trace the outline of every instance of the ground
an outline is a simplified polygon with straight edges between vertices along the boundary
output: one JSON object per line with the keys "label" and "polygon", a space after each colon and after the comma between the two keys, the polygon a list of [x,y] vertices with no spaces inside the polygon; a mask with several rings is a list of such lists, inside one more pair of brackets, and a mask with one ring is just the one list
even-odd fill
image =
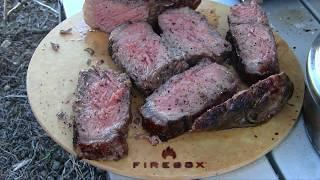
{"label": "ground", "polygon": [[[0,125],[0,179],[85,179],[107,179],[106,173],[83,162],[78,160],[74,157],[65,151],[58,145],[50,139],[40,126],[33,115],[26,94],[26,74],[29,62],[36,47],[49,31],[58,24],[59,16],[47,8],[39,5],[30,0],[25,1],[25,4],[14,11],[9,15],[6,25],[2,19],[3,7],[3,0],[0,0],[0,9],[1,13],[0,28]],[[42,2],[58,10],[58,5],[57,0],[43,0]],[[8,9],[12,8],[19,0],[8,0]]]}

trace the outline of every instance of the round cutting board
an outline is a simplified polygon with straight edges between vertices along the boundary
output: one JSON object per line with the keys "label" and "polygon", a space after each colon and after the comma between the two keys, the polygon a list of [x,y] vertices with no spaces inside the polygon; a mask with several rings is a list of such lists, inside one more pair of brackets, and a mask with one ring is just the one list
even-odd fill
{"label": "round cutting board", "polygon": [[[86,161],[91,164],[105,170],[109,170],[122,175],[143,178],[196,178],[217,175],[239,168],[256,160],[274,148],[285,138],[296,122],[302,105],[304,93],[304,78],[296,58],[283,40],[276,34],[276,39],[281,70],[287,73],[295,86],[294,94],[282,111],[267,123],[257,127],[197,133],[186,134],[153,147],[142,135],[143,131],[140,127],[131,125],[127,140],[129,145],[129,155],[119,161]],[[33,111],[40,124],[55,141],[70,153],[75,154],[72,142],[73,138],[72,119],[72,104],[74,100],[74,94],[77,84],[79,70],[88,69],[92,65],[96,65],[103,69],[109,68],[119,70],[112,62],[107,50],[108,36],[104,33],[90,30],[84,22],[82,15],[78,14],[60,24],[47,35],[36,49],[29,66],[27,78],[27,88],[29,100]],[[197,10],[206,15],[212,25],[213,24],[224,37],[228,28],[227,21],[228,7],[204,0]],[[136,109],[143,103],[143,99],[135,90],[133,94],[132,113],[134,122],[139,122],[139,117]],[[72,28],[71,33],[62,35],[59,30],[65,30]],[[59,44],[59,48],[54,50],[51,43]],[[94,52],[89,53],[85,48],[91,48]]]}

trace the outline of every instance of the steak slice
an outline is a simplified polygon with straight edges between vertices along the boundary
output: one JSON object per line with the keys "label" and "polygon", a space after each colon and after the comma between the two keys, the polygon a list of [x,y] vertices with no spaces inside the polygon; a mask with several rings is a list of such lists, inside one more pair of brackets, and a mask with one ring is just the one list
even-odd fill
{"label": "steak slice", "polygon": [[268,24],[267,18],[261,7],[253,0],[253,1],[242,3],[231,8],[231,12],[228,17],[229,21],[230,30],[227,34],[227,40],[231,42],[233,49],[232,63],[239,73],[241,78],[250,85],[269,76],[280,72],[277,56],[277,51],[274,36],[271,29]]}
{"label": "steak slice", "polygon": [[221,104],[210,109],[206,112],[196,119],[192,127],[192,131],[215,130],[219,130],[233,128],[237,128],[255,126],[266,122],[269,120],[281,110],[293,94],[294,87],[288,76],[284,73],[279,73],[281,74],[273,75],[253,85],[247,90],[242,91],[233,96],[232,98]]}
{"label": "steak slice", "polygon": [[233,45],[234,53],[232,60],[232,62],[239,74],[246,83],[252,84],[260,80],[264,79],[273,74],[279,73],[279,63],[278,63],[275,40],[270,27],[262,24],[239,24],[241,25],[230,26],[230,31],[227,38]]}
{"label": "steak slice", "polygon": [[169,8],[175,8],[187,6],[191,8],[196,9],[201,2],[201,0],[86,0],[83,8],[85,21],[89,26],[93,28],[97,28],[108,33],[109,33],[115,28],[120,25],[128,22],[143,21],[147,21],[153,25],[157,24],[157,18],[160,13]]}
{"label": "steak slice", "polygon": [[251,1],[247,1],[235,5],[230,8],[230,13],[228,17],[228,20],[230,24],[256,24],[256,23],[268,25],[268,19],[265,12],[264,11],[261,6],[259,6],[256,0],[249,0]]}
{"label": "steak slice", "polygon": [[238,90],[238,81],[234,75],[225,67],[215,63],[211,63],[207,61],[199,64],[182,73],[175,76],[170,79],[153,93],[152,95],[147,98],[145,104],[141,107],[140,111],[143,117],[143,126],[151,135],[155,135],[164,141],[182,134],[190,129],[194,118],[205,111],[207,109],[224,101],[232,96]]}
{"label": "steak slice", "polygon": [[131,83],[129,78],[126,74],[122,74],[108,70],[104,71],[91,69],[86,71],[82,71],[81,70],[76,94],[77,100],[73,105],[73,110],[75,115],[74,130],[74,147],[79,157],[82,158],[94,160],[100,159],[107,160],[117,160],[128,154],[128,146],[126,140],[126,138],[128,131],[130,103],[130,93]]}
{"label": "steak slice", "polygon": [[157,88],[172,76],[185,70],[189,67],[186,62],[182,61],[183,57],[179,57],[178,55],[174,55],[174,52],[166,47],[161,40],[160,36],[153,32],[152,28],[147,22],[139,22],[135,23],[129,23],[120,26],[113,31],[110,36],[109,47],[110,53],[114,62],[125,70],[133,80],[138,88],[142,90],[146,94],[150,94],[153,90]]}
{"label": "steak slice", "polygon": [[160,28],[164,34],[161,35],[168,45],[170,47],[176,48],[186,59],[191,60],[195,60],[200,59],[205,57],[211,59],[216,62],[220,62],[224,61],[224,57],[231,52],[231,44],[221,37],[221,36],[208,22],[205,16],[189,8],[185,7],[186,8],[172,9],[168,10],[161,14],[158,19]]}

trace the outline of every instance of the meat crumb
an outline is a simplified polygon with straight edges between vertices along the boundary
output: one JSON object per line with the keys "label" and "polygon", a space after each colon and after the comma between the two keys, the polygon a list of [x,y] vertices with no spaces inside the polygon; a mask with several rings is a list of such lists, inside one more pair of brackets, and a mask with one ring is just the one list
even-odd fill
{"label": "meat crumb", "polygon": [[152,136],[150,137],[149,135],[148,139],[152,146],[156,146],[158,144],[162,143],[162,142],[158,136]]}
{"label": "meat crumb", "polygon": [[60,30],[60,34],[62,35],[71,34],[72,32],[72,28],[70,28],[66,30]]}
{"label": "meat crumb", "polygon": [[295,104],[287,103],[289,106],[294,107],[294,105]]}
{"label": "meat crumb", "polygon": [[92,61],[91,59],[88,59],[86,63],[89,67],[90,66]]}
{"label": "meat crumb", "polygon": [[60,48],[60,45],[56,43],[50,42],[52,49],[57,52]]}
{"label": "meat crumb", "polygon": [[154,146],[155,146],[162,143],[161,139],[157,136],[150,136],[146,134],[142,133],[138,133],[140,134],[135,134],[134,137],[136,140],[143,139],[144,139],[148,140],[151,145]]}
{"label": "meat crumb", "polygon": [[66,120],[67,119],[66,115],[67,117],[66,112],[58,112],[56,115],[59,121],[60,120]]}
{"label": "meat crumb", "polygon": [[94,51],[94,50],[90,48],[87,48],[83,50],[87,52],[88,52],[90,56],[93,56],[95,52]]}

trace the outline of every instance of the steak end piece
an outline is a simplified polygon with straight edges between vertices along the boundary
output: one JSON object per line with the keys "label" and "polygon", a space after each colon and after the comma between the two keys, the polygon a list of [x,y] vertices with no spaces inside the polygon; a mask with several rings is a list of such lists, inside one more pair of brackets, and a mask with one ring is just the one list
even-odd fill
{"label": "steak end piece", "polygon": [[232,7],[228,17],[230,30],[228,31],[226,39],[232,44],[233,52],[231,61],[239,73],[242,79],[250,85],[269,76],[280,72],[279,63],[277,57],[277,50],[274,35],[268,23],[266,15],[260,6],[253,0],[248,2],[241,3]]}
{"label": "steak end piece", "polygon": [[281,111],[284,106],[292,96],[294,89],[293,84],[285,73],[281,73],[279,74],[270,76],[270,77],[259,82],[253,85],[247,90],[242,91],[233,96],[232,98],[221,104],[210,109],[206,112],[196,119],[192,127],[192,131],[217,130],[246,127],[255,126],[259,125],[266,122],[279,112]]}
{"label": "steak end piece", "polygon": [[109,50],[114,62],[125,70],[133,80],[136,86],[146,94],[149,94],[172,76],[185,70],[190,66],[187,63],[183,61],[183,56],[175,55],[162,43],[160,36],[156,34],[148,23],[144,22],[138,22],[136,23],[128,23],[120,26],[113,31],[110,36],[109,46]]}
{"label": "steak end piece", "polygon": [[158,18],[160,28],[163,32],[161,36],[163,37],[164,41],[166,41],[169,47],[173,47],[182,54],[188,60],[195,60],[203,58],[209,58],[215,62],[223,62],[225,58],[231,51],[231,44],[221,37],[221,36],[208,22],[205,16],[187,7],[183,8],[175,9],[170,9],[161,14]]}
{"label": "steak end piece", "polygon": [[146,100],[140,111],[143,117],[143,126],[151,135],[155,135],[164,141],[182,134],[191,128],[194,118],[196,117],[214,105],[221,103],[232,96],[238,90],[238,79],[226,68],[218,64],[207,61],[201,63],[178,75],[174,76],[159,88],[150,96]]}
{"label": "steak end piece", "polygon": [[231,7],[230,10],[230,14],[228,17],[228,22],[231,24],[252,24],[257,23],[264,24],[268,25],[268,19],[266,14],[262,8],[257,2],[257,0],[250,0],[242,3],[240,3]]}
{"label": "steak end piece", "polygon": [[155,25],[157,24],[157,19],[158,15],[164,11],[169,8],[175,8],[187,6],[196,9],[201,2],[201,0],[164,0],[160,1],[154,0],[116,0],[86,0],[84,4],[83,10],[84,14],[84,20],[90,27],[99,29],[108,33],[110,33],[113,29],[122,24],[130,22],[144,21],[148,21],[150,24]]}
{"label": "steak end piece", "polygon": [[77,99],[73,105],[74,117],[74,147],[79,157],[92,160],[118,160],[128,154],[128,146],[126,140],[130,118],[130,95],[131,83],[129,78],[126,74],[122,74],[108,70],[103,71],[95,69],[89,69],[80,73],[76,95]]}
{"label": "steak end piece", "polygon": [[143,0],[129,1],[131,0],[86,0],[83,7],[84,17],[85,22],[92,28],[100,29],[105,32],[109,33],[116,27],[122,24],[130,21],[134,22],[135,21],[147,21],[149,14],[148,4]]}

